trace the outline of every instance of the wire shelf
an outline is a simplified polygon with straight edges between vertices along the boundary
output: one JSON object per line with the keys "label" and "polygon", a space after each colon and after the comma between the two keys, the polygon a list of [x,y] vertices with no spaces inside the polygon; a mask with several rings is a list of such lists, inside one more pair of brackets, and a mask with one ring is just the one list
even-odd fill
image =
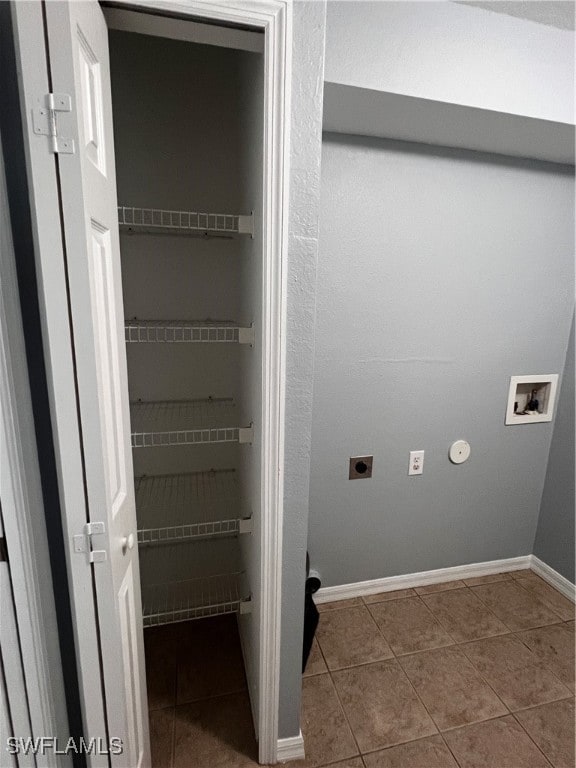
{"label": "wire shelf", "polygon": [[246,577],[241,568],[240,550],[237,541],[232,539],[214,539],[170,544],[163,547],[143,547],[139,554],[142,592],[144,627],[235,612],[250,612],[250,594]]}
{"label": "wire shelf", "polygon": [[143,622],[145,627],[154,626],[229,613],[245,613],[250,611],[250,600],[249,593],[243,589],[244,574],[240,572],[231,573],[162,584],[142,585]]}
{"label": "wire shelf", "polygon": [[238,426],[238,417],[233,399],[206,399],[204,400],[145,402],[140,401],[130,404],[132,448],[160,447],[232,442],[252,442],[252,427],[243,428]]}
{"label": "wire shelf", "polygon": [[138,541],[140,545],[168,543],[212,536],[237,535],[246,523],[238,518],[238,484],[235,470],[219,470],[215,471],[140,477],[135,479],[136,503],[138,522]]}
{"label": "wire shelf", "polygon": [[126,343],[230,343],[253,344],[254,332],[252,327],[241,327],[232,321],[176,321],[154,320],[132,320],[125,323],[125,337]]}
{"label": "wire shelf", "polygon": [[120,227],[126,227],[133,231],[168,233],[197,233],[244,234],[253,235],[253,214],[245,215],[169,210],[118,206],[118,219]]}

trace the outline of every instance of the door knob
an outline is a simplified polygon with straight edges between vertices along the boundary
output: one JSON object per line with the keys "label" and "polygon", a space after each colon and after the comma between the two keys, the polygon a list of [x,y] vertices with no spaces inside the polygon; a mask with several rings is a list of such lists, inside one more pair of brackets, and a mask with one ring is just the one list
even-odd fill
{"label": "door knob", "polygon": [[135,542],[134,536],[131,532],[128,536],[122,539],[122,547],[124,554],[128,550],[132,550]]}

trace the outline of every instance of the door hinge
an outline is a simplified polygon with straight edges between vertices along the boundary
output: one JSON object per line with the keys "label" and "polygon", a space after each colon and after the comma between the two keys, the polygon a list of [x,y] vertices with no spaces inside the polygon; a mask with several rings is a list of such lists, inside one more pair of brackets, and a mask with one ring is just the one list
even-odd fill
{"label": "door hinge", "polygon": [[72,112],[72,100],[70,95],[64,94],[49,93],[44,96],[44,105],[33,109],[33,129],[35,134],[48,136],[50,140],[49,145],[51,153],[72,154],[75,152],[75,146],[73,138],[65,138],[59,135],[57,116],[59,112]]}
{"label": "door hinge", "polygon": [[92,545],[92,536],[101,535],[106,533],[104,522],[92,522],[84,525],[83,533],[73,536],[74,552],[79,553],[84,553],[88,554],[88,562],[92,563],[103,562],[107,560],[107,554],[105,550],[94,549]]}

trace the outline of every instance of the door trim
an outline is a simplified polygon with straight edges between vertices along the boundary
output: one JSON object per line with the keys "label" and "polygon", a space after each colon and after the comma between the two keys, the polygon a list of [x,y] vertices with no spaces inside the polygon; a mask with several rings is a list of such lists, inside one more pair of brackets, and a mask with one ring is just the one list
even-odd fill
{"label": "door trim", "polygon": [[263,162],[264,202],[264,265],[263,370],[262,478],[261,487],[262,509],[261,543],[260,665],[259,674],[260,690],[258,719],[259,761],[265,764],[277,763],[278,756],[278,733],[282,584],[282,537],[283,525],[286,322],[290,145],[290,108],[292,53],[292,0],[220,0],[209,2],[201,0],[124,0],[114,5],[130,9],[142,9],[255,29],[264,33],[264,114],[265,121]]}
{"label": "door trim", "polygon": [[290,142],[290,101],[292,30],[292,6],[289,0],[276,0],[203,2],[199,0],[126,0],[121,6],[142,8],[258,29],[264,33],[264,112],[265,122],[263,164],[264,168],[264,255],[263,379],[262,470],[261,492],[262,504],[261,546],[260,663],[259,676],[260,690],[258,719],[259,761],[265,764],[277,763],[278,756],[278,732],[282,583],[282,542],[283,520],[286,311]]}

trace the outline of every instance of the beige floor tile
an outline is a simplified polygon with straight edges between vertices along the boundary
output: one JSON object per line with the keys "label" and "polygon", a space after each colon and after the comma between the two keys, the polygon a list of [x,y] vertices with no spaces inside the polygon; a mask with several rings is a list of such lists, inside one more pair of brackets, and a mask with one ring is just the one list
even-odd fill
{"label": "beige floor tile", "polygon": [[535,597],[540,600],[555,612],[564,621],[568,621],[575,618],[575,607],[573,603],[551,586],[538,577],[532,578],[517,579],[517,583]]}
{"label": "beige floor tile", "polygon": [[558,622],[558,616],[547,606],[520,586],[513,580],[499,582],[472,587],[472,591],[512,631],[516,631],[551,624]]}
{"label": "beige floor tile", "polygon": [[149,628],[144,631],[145,657],[148,704],[149,710],[172,707],[176,702],[177,648],[177,629],[174,624],[160,627]]}
{"label": "beige floor tile", "polygon": [[325,768],[364,768],[364,764],[361,756],[354,758],[327,765]]}
{"label": "beige floor tile", "polygon": [[550,768],[550,764],[517,722],[512,715],[450,731],[444,734],[445,740],[456,758],[461,768]]}
{"label": "beige floor tile", "polygon": [[417,594],[414,589],[404,589],[386,592],[385,592],[364,596],[363,600],[365,604],[370,604],[409,597],[413,597]]}
{"label": "beige floor tile", "polygon": [[519,570],[513,571],[509,571],[511,578],[515,579],[524,578],[528,578],[532,577],[539,578],[535,572],[530,569],[523,569]]}
{"label": "beige floor tile", "polygon": [[235,693],[246,689],[246,683],[241,649],[236,619],[232,614],[182,624],[179,642],[177,677],[177,703],[182,704],[214,696]]}
{"label": "beige floor tile", "polygon": [[399,655],[453,644],[453,640],[419,597],[415,597],[370,605],[369,609],[395,654]]}
{"label": "beige floor tile", "polygon": [[504,573],[492,574],[483,576],[468,578],[470,579],[464,579],[464,583],[469,587],[474,586],[501,581],[510,580],[511,578],[511,574],[506,572]]}
{"label": "beige floor tile", "polygon": [[441,731],[492,718],[507,714],[507,709],[459,648],[452,647],[423,652],[403,657],[399,661],[428,711]]}
{"label": "beige floor tile", "polygon": [[358,597],[345,600],[335,601],[317,604],[318,613],[324,613],[330,611],[353,607],[361,606],[363,603],[362,598]]}
{"label": "beige floor tile", "polygon": [[373,753],[364,756],[365,768],[458,768],[457,764],[440,735],[436,735]]}
{"label": "beige floor tile", "polygon": [[218,697],[175,707],[174,768],[254,768],[257,764],[257,745],[254,735],[249,699],[247,693],[243,693]]}
{"label": "beige floor tile", "polygon": [[465,654],[506,705],[513,711],[557,700],[569,696],[570,692],[550,670],[514,635],[507,635],[477,641],[460,646]]}
{"label": "beige floor tile", "polygon": [[339,671],[332,674],[337,691],[361,751],[362,752],[375,750],[434,734],[437,730],[402,670],[396,661],[385,661]]}
{"label": "beige floor tile", "polygon": [[303,676],[306,677],[327,672],[327,667],[316,638],[314,639],[312,644],[310,653]]}
{"label": "beige floor tile", "polygon": [[420,595],[425,595],[463,588],[465,585],[463,581],[457,580],[445,582],[433,584],[415,588],[416,593]]}
{"label": "beige floor tile", "polygon": [[572,631],[575,631],[575,620],[571,620],[566,622],[567,626],[571,628]]}
{"label": "beige floor tile", "polygon": [[306,759],[289,763],[295,768],[311,768],[315,766],[323,766],[358,756],[358,749],[329,674],[324,674],[303,679],[301,725],[304,738]]}
{"label": "beige floor tile", "polygon": [[575,689],[575,642],[574,631],[566,624],[559,624],[518,633],[518,637],[526,644],[537,657],[541,661],[559,678],[561,682],[569,688],[572,693]]}
{"label": "beige floor tile", "polygon": [[565,699],[565,700],[548,704],[516,713],[516,717],[532,739],[556,768],[574,768],[575,762],[575,708],[573,699]]}
{"label": "beige floor tile", "polygon": [[149,714],[150,739],[151,747],[151,763],[153,768],[172,768],[173,762],[173,748],[174,726],[175,713],[174,708],[153,710]]}
{"label": "beige floor tile", "polygon": [[362,606],[322,614],[317,631],[317,639],[329,669],[332,670],[392,658],[392,650],[383,636],[370,613],[366,607]]}
{"label": "beige floor tile", "polygon": [[422,599],[456,642],[463,642],[486,637],[508,633],[508,629],[476,596],[470,589],[459,589],[421,597]]}

